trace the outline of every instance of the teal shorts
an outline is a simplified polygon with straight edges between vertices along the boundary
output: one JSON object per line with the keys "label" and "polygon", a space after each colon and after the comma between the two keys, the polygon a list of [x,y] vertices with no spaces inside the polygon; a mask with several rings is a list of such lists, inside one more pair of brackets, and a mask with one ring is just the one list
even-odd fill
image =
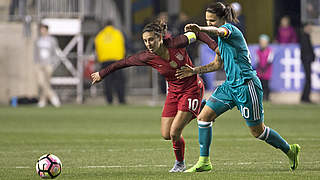
{"label": "teal shorts", "polygon": [[264,121],[263,100],[263,92],[261,83],[257,76],[247,81],[242,85],[234,88],[229,85],[225,84],[225,83],[217,87],[215,91],[212,93],[211,97],[207,100],[206,105],[210,107],[217,115],[217,117],[226,111],[236,106],[246,121],[247,126],[254,126],[258,125]]}

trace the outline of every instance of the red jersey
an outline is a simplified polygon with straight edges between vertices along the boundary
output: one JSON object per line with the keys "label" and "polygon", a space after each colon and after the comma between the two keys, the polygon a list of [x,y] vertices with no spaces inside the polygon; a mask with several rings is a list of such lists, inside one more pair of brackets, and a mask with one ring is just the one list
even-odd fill
{"label": "red jersey", "polygon": [[[167,48],[169,52],[169,60],[164,59],[157,55],[146,50],[114,63],[103,69],[99,73],[100,77],[103,78],[114,71],[123,68],[131,66],[150,66],[154,68],[163,76],[164,76],[169,86],[168,91],[174,93],[180,93],[191,92],[199,88],[197,84],[201,83],[198,75],[195,75],[181,79],[177,79],[175,75],[176,74],[176,70],[187,64],[193,67],[193,65],[189,57],[185,48],[189,43],[188,38],[184,35],[180,35],[176,37],[164,39],[164,44]],[[197,36],[198,39],[206,43],[211,49],[215,50],[217,44],[205,33],[200,32]]]}

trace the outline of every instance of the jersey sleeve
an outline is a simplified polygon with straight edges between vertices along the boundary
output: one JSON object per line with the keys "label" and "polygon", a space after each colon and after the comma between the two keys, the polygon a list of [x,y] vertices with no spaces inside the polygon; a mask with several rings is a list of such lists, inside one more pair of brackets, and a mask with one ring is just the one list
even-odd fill
{"label": "jersey sleeve", "polygon": [[165,40],[166,47],[171,48],[184,48],[197,40],[199,40],[205,43],[213,50],[215,50],[217,46],[217,43],[205,33],[203,32],[196,33],[192,32],[187,32],[174,38],[169,38]]}
{"label": "jersey sleeve", "polygon": [[226,38],[227,39],[231,37],[232,33],[232,27],[231,27],[226,24],[224,25],[222,25],[221,28],[223,28],[225,31],[223,38]]}
{"label": "jersey sleeve", "polygon": [[132,66],[148,66],[148,61],[152,59],[153,57],[153,55],[152,54],[145,51],[128,57],[111,64],[105,68],[99,71],[99,74],[101,78],[103,78],[109,74],[119,69],[120,69]]}
{"label": "jersey sleeve", "polygon": [[167,48],[184,48],[189,44],[189,40],[188,40],[187,36],[183,35],[179,35],[173,38],[168,38],[164,39],[164,43]]}
{"label": "jersey sleeve", "polygon": [[199,32],[197,35],[198,40],[199,40],[207,44],[209,48],[213,50],[214,52],[215,50],[216,49],[218,45],[217,44],[207,33],[203,32]]}

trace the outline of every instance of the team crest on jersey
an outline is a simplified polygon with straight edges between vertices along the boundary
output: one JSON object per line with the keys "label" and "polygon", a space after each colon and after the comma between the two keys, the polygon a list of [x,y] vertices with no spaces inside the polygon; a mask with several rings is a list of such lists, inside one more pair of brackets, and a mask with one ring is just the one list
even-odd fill
{"label": "team crest on jersey", "polygon": [[182,61],[183,59],[183,55],[179,53],[178,53],[175,55],[178,60]]}
{"label": "team crest on jersey", "polygon": [[178,65],[177,64],[175,61],[170,61],[170,63],[169,63],[172,68],[177,68]]}

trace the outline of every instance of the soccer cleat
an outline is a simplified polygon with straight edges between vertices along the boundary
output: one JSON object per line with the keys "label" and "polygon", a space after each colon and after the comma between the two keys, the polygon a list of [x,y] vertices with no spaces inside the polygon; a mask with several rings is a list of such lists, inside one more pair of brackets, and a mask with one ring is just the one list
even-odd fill
{"label": "soccer cleat", "polygon": [[38,107],[41,108],[45,107],[46,106],[46,102],[42,100],[41,99],[38,103]]}
{"label": "soccer cleat", "polygon": [[299,163],[299,153],[301,148],[300,147],[298,144],[292,144],[291,146],[290,144],[290,149],[287,154],[287,157],[288,155],[291,170],[295,170],[298,167]]}
{"label": "soccer cleat", "polygon": [[[183,172],[201,172],[208,171],[212,170],[212,165],[209,158],[205,157],[200,157],[198,161],[194,166],[189,169]],[[207,158],[206,160],[204,159]]]}
{"label": "soccer cleat", "polygon": [[169,172],[184,172],[186,170],[186,166],[184,162],[185,161],[181,162],[175,161],[175,163],[173,167]]}

